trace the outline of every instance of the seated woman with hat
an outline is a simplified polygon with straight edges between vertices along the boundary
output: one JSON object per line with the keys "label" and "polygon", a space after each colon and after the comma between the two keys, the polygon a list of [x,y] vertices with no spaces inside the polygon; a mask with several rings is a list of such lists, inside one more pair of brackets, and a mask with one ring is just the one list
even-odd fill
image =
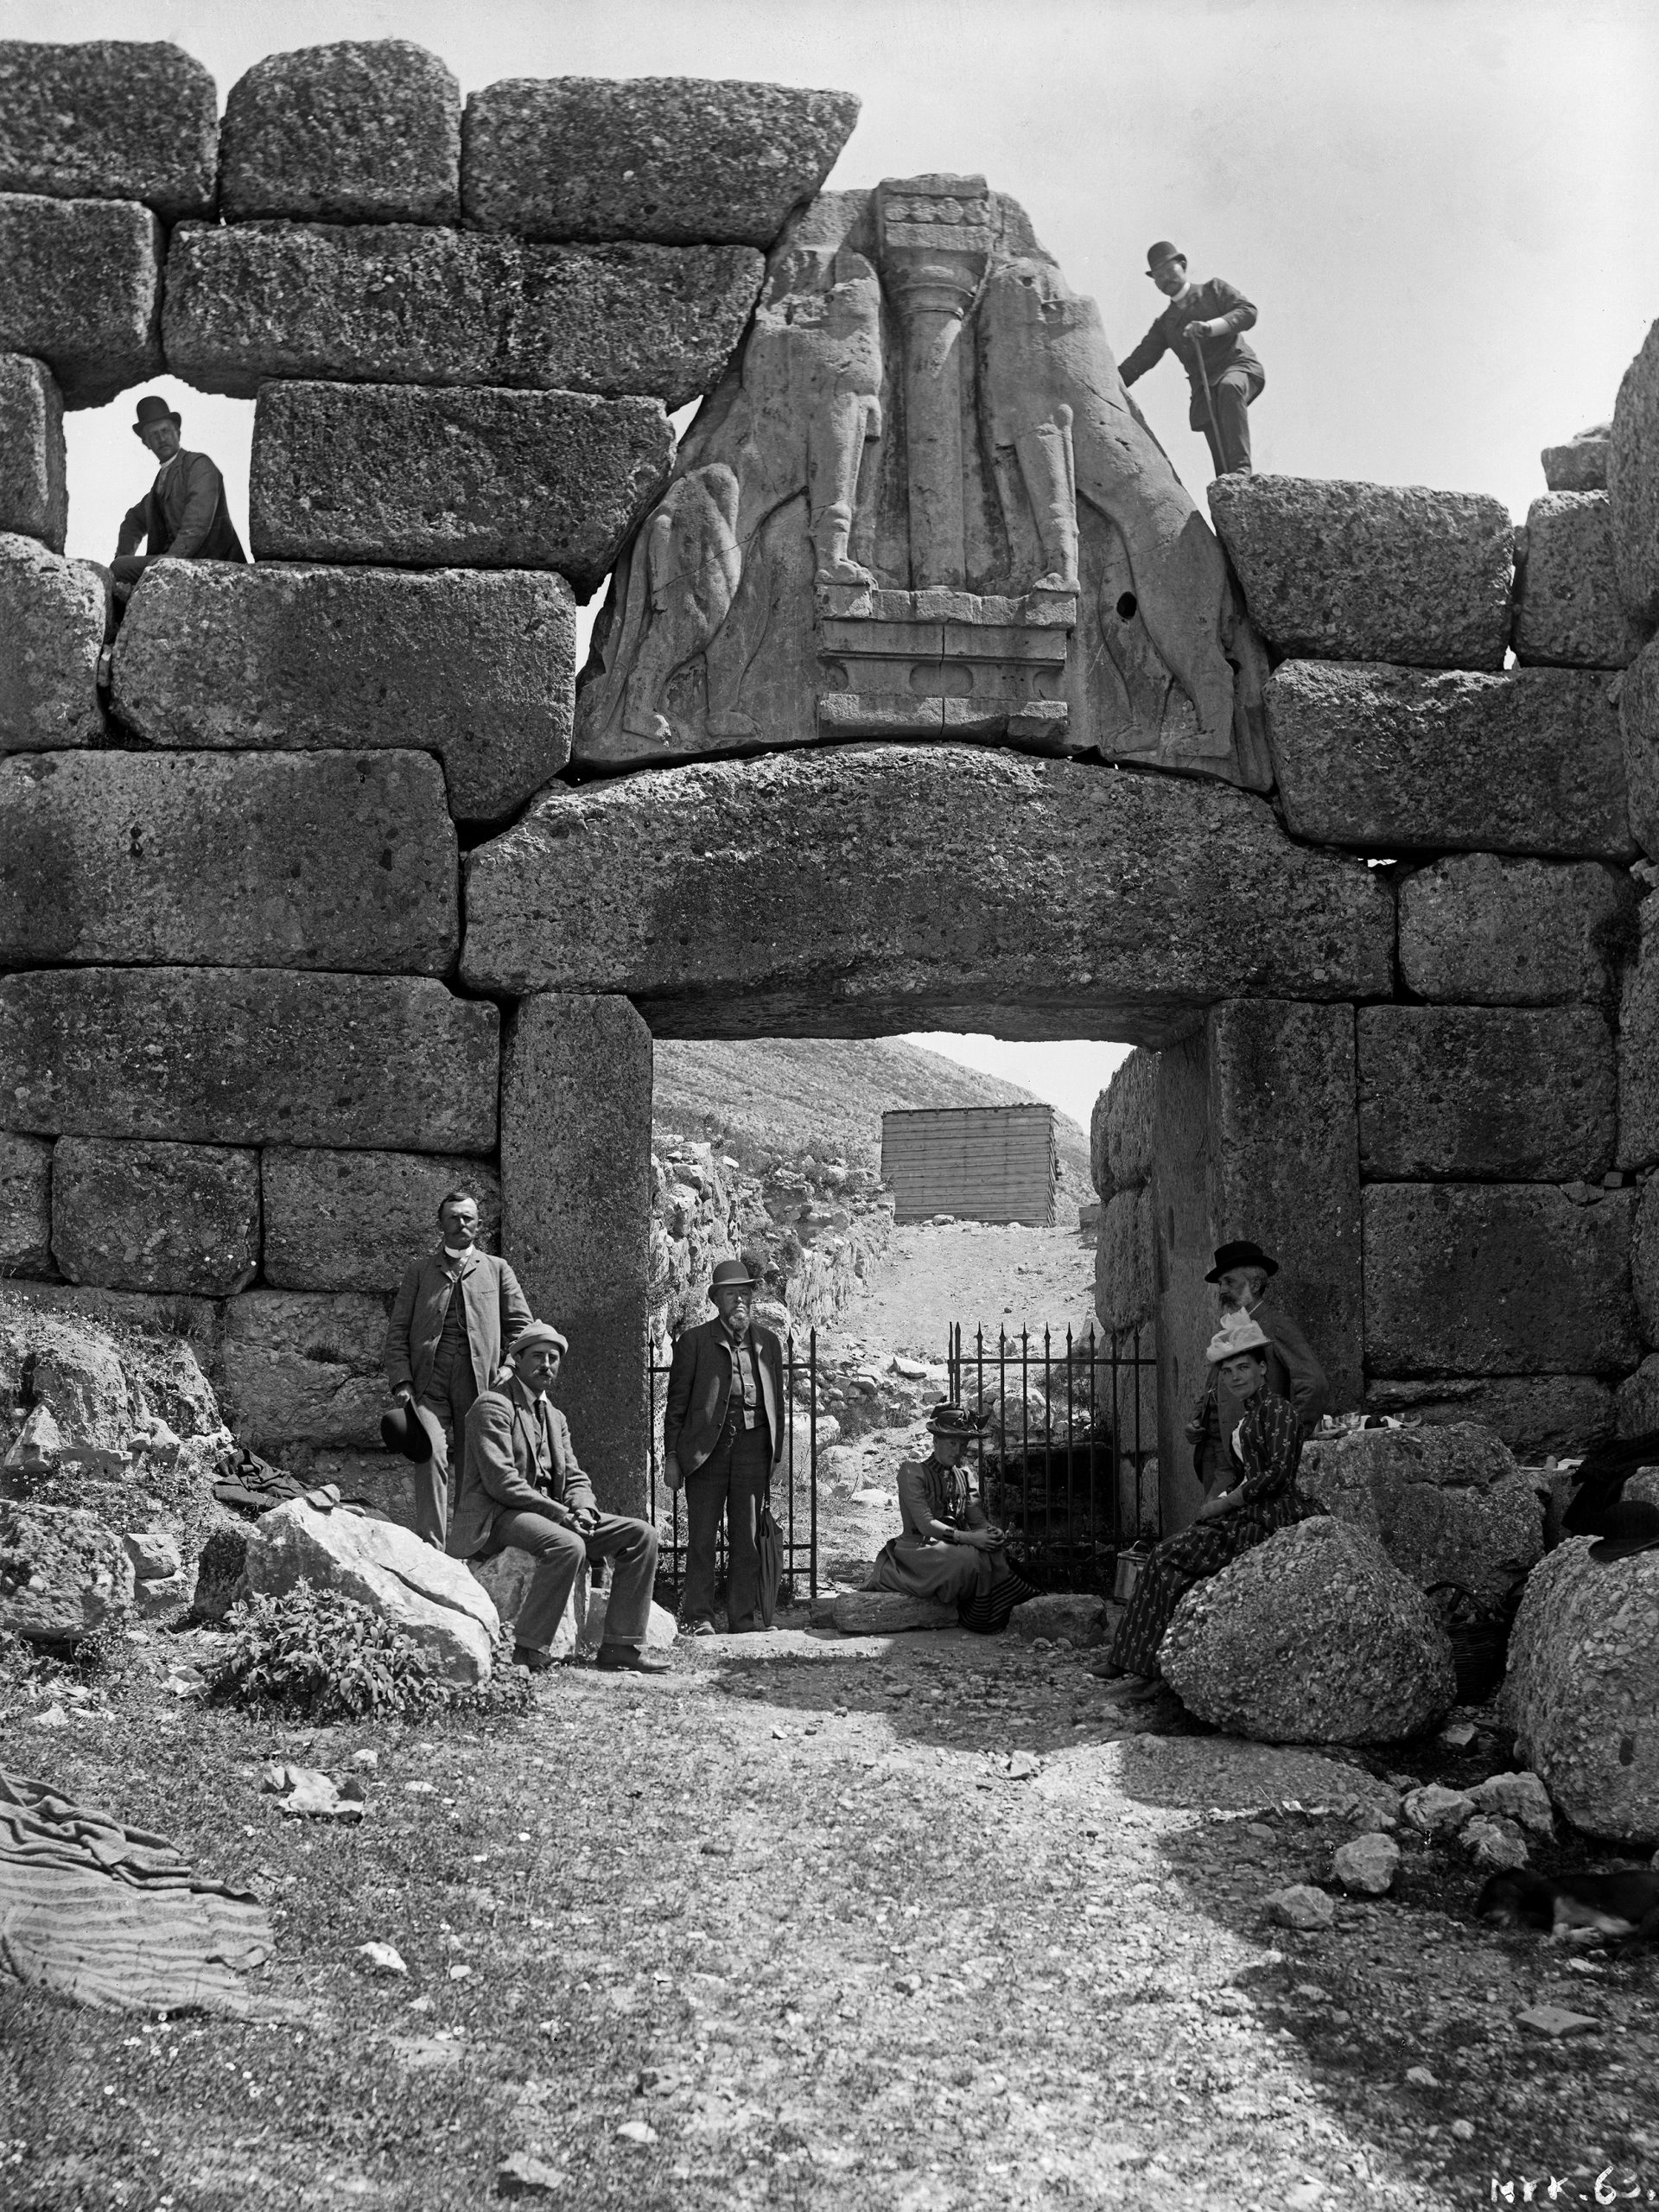
{"label": "seated woman with hat", "polygon": [[933,1446],[927,1460],[901,1462],[897,1479],[903,1529],[879,1554],[868,1590],[887,1590],[940,1604],[956,1604],[961,1625],[981,1634],[1000,1633],[1015,1606],[1039,1593],[1007,1561],[1004,1532],[992,1526],[961,1460],[966,1443],[982,1433],[986,1421],[951,1402],[937,1405],[929,1419]]}
{"label": "seated woman with hat", "polygon": [[1245,1311],[1228,1312],[1206,1351],[1209,1363],[1243,1411],[1228,1441],[1227,1485],[1205,1497],[1192,1526],[1156,1546],[1141,1573],[1107,1662],[1093,1671],[1106,1676],[1137,1676],[1150,1683],[1159,1680],[1158,1650],[1177,1605],[1194,1583],[1217,1573],[1273,1534],[1320,1510],[1302,1496],[1294,1480],[1302,1450],[1302,1427],[1291,1404],[1268,1382],[1269,1338],[1254,1316]]}

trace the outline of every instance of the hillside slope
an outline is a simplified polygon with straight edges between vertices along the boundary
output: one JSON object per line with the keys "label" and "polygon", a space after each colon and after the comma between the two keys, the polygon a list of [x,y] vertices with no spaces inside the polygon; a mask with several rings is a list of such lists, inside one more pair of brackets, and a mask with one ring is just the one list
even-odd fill
{"label": "hillside slope", "polygon": [[[825,1039],[695,1041],[664,1039],[654,1046],[656,1128],[697,1137],[721,1135],[796,1154],[880,1167],[881,1114],[892,1109],[1030,1103],[1035,1094],[920,1048],[895,1041]],[[1057,1110],[1055,1132],[1064,1172],[1060,1196],[1062,1219],[1092,1196],[1087,1134]]]}

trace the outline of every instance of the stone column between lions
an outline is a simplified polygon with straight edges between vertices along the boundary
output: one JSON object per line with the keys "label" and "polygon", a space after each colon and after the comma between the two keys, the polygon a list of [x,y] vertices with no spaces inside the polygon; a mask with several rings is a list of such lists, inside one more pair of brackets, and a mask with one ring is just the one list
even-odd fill
{"label": "stone column between lions", "polygon": [[626,997],[549,993],[522,1000],[508,1020],[503,1058],[501,1105],[502,1249],[518,1273],[535,1314],[555,1323],[570,1341],[556,1395],[569,1419],[577,1452],[605,1510],[644,1515],[647,1498],[648,1416],[645,1385],[652,1058],[652,1033]]}

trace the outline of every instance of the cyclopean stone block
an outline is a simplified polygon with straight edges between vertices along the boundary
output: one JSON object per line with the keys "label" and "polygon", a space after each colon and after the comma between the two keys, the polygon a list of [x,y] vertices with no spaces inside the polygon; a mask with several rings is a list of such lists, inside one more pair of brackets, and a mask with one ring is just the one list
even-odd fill
{"label": "cyclopean stone block", "polygon": [[154,213],[135,202],[0,194],[0,265],[7,279],[0,289],[0,351],[34,356],[48,364],[70,410],[101,406],[127,387],[162,372],[160,321],[162,233]]}
{"label": "cyclopean stone block", "polygon": [[501,1204],[499,1178],[493,1169],[460,1156],[273,1147],[264,1153],[261,1167],[264,1223],[264,1275],[267,1284],[297,1290],[396,1291],[409,1261],[432,1249],[438,1235],[437,1206],[449,1191],[463,1186],[478,1200],[487,1247],[498,1250]]}
{"label": "cyclopean stone block", "polygon": [[1143,1185],[1150,1177],[1154,1158],[1156,1070],[1154,1056],[1137,1050],[1117,1069],[1105,1093],[1104,1135],[1106,1171],[1113,1190]]}
{"label": "cyclopean stone block", "polygon": [[1620,682],[1618,707],[1630,823],[1636,839],[1650,859],[1659,859],[1659,640],[1645,648],[1624,673]]}
{"label": "cyclopean stone block", "polygon": [[1659,899],[1650,896],[1640,910],[1639,957],[1627,967],[1624,975],[1619,1025],[1618,1165],[1622,1167],[1647,1166],[1659,1160]]}
{"label": "cyclopean stone block", "polygon": [[1500,670],[1510,638],[1513,525],[1503,503],[1484,495],[1292,476],[1231,474],[1210,486],[1209,502],[1217,531],[1233,563],[1255,626],[1278,654],[1427,667]]}
{"label": "cyclopean stone block", "polygon": [[363,1294],[309,1294],[254,1289],[228,1301],[219,1363],[220,1390],[226,1418],[238,1440],[263,1453],[296,1444],[380,1447],[379,1420],[389,1401],[383,1359],[389,1300]]}
{"label": "cyclopean stone block", "polygon": [[0,192],[143,202],[166,222],[212,212],[219,143],[214,79],[197,60],[171,43],[111,41],[56,44],[0,41]]}
{"label": "cyclopean stone block", "polygon": [[518,1274],[534,1313],[554,1321],[569,1340],[556,1395],[569,1420],[578,1454],[606,1510],[634,1513],[645,1510],[649,1411],[642,1365],[647,1330],[652,1113],[652,1034],[637,1012],[621,997],[539,993],[523,1001],[509,1020],[502,1062],[500,1160],[504,1250]]}
{"label": "cyclopean stone block", "polygon": [[41,541],[53,553],[62,554],[67,526],[67,504],[62,398],[54,378],[41,362],[18,354],[0,354],[0,532],[16,533]]}
{"label": "cyclopean stone block", "polygon": [[1532,503],[1516,579],[1513,645],[1519,663],[1622,669],[1641,648],[1647,632],[1633,623],[1624,612],[1615,570],[1608,494],[1592,492],[1551,493]]}
{"label": "cyclopean stone block", "polygon": [[112,701],[121,721],[148,745],[189,748],[423,747],[442,759],[450,810],[461,820],[499,821],[558,773],[569,757],[575,641],[575,604],[563,578],[545,571],[404,570],[288,564],[243,565],[179,561],[157,563],[130,603],[114,655]]}
{"label": "cyclopean stone block", "polygon": [[1637,894],[1629,876],[1599,862],[1562,864],[1473,852],[1435,861],[1407,878],[1399,887],[1399,958],[1402,982],[1421,999],[1466,1004],[1542,1005],[1581,1001],[1602,1003],[1613,988],[1614,959],[1634,922]]}
{"label": "cyclopean stone block", "polygon": [[1613,1433],[1613,1396],[1606,1383],[1591,1376],[1555,1375],[1535,1376],[1446,1377],[1421,1380],[1371,1379],[1366,1386],[1365,1410],[1432,1425],[1471,1421],[1495,1431],[1522,1462],[1540,1463],[1546,1456],[1580,1455]]}
{"label": "cyclopean stone block", "polygon": [[145,1292],[223,1297],[245,1288],[258,1270],[260,1236],[259,1163],[253,1151],[171,1142],[126,1142],[66,1136],[55,1148],[53,1180],[53,1252],[61,1273],[72,1282]]}
{"label": "cyclopean stone block", "polygon": [[1152,1317],[1154,1308],[1153,1198],[1149,1185],[1118,1191],[1106,1202],[1102,1217],[1096,1250],[1095,1306],[1102,1327],[1112,1332],[1130,1328]]}
{"label": "cyclopean stone block", "polygon": [[169,371],[203,390],[253,397],[262,379],[276,378],[568,390],[607,396],[647,395],[677,409],[713,388],[742,334],[758,294],[765,262],[745,246],[541,246],[512,238],[410,226],[182,225],[169,241],[163,329]]}
{"label": "cyclopean stone block", "polygon": [[1575,1205],[1559,1190],[1523,1184],[1376,1184],[1363,1192],[1366,1363],[1370,1372],[1397,1376],[1433,1374],[1513,1376],[1549,1373],[1610,1375],[1633,1366],[1640,1353],[1630,1272],[1633,1192],[1607,1192],[1594,1205]]}
{"label": "cyclopean stone block", "polygon": [[495,1147],[499,1014],[493,1006],[456,1000],[435,979],[180,967],[35,970],[0,978],[0,1112],[16,1130],[213,1143],[290,1143],[486,1154]]}
{"label": "cyclopean stone block", "polygon": [[855,745],[676,767],[548,791],[517,826],[469,856],[463,972],[473,987],[513,996],[543,989],[624,994],[638,1001],[657,1035],[887,1034],[911,1028],[990,1026],[1008,1036],[1065,1036],[1109,1017],[1111,1035],[1160,1043],[1217,998],[1247,991],[1312,998],[1383,995],[1391,987],[1393,906],[1374,870],[1292,845],[1263,802],[1219,785],[963,745]]}
{"label": "cyclopean stone block", "polygon": [[0,877],[0,965],[99,962],[444,974],[458,949],[457,845],[437,763],[421,753],[188,753],[106,751],[19,755],[0,763],[0,841],[16,857]]}
{"label": "cyclopean stone block", "polygon": [[1611,442],[1611,423],[1601,423],[1583,430],[1565,443],[1544,448],[1540,455],[1548,490],[1553,493],[1605,491],[1607,484],[1607,468]]}
{"label": "cyclopean stone block", "polygon": [[732,80],[565,78],[505,79],[468,97],[463,130],[462,194],[467,223],[550,240],[644,239],[674,244],[728,242],[770,246],[791,210],[817,194],[856,122],[861,102],[851,93]]}
{"label": "cyclopean stone block", "polygon": [[270,55],[255,64],[228,92],[221,137],[219,207],[227,223],[271,217],[341,223],[454,223],[459,219],[461,99],[456,79],[439,57],[405,40],[337,42]]}
{"label": "cyclopean stone block", "polygon": [[1644,1185],[1637,1208],[1632,1247],[1632,1277],[1643,1343],[1649,1350],[1659,1349],[1659,1177],[1649,1177]]}
{"label": "cyclopean stone block", "polygon": [[61,559],[30,537],[0,534],[0,754],[91,746],[102,741],[105,722],[97,686],[97,669],[106,626],[109,588],[104,574],[89,563]]}
{"label": "cyclopean stone block", "polygon": [[1611,519],[1615,566],[1627,613],[1650,631],[1659,621],[1659,321],[1655,322],[1620,383],[1612,423],[1606,476]]}
{"label": "cyclopean stone block", "polygon": [[1616,1071],[1613,1038],[1603,1014],[1592,1008],[1375,1007],[1358,1009],[1357,1026],[1360,1163],[1367,1179],[1548,1181],[1599,1179],[1611,1166],[1615,1147]]}
{"label": "cyclopean stone block", "polygon": [[11,1134],[0,1134],[0,1276],[32,1276],[51,1272],[51,1180],[53,1145],[48,1141]]}
{"label": "cyclopean stone block", "polygon": [[640,398],[612,400],[571,393],[301,382],[263,385],[257,406],[251,478],[251,531],[256,558],[559,569],[584,598],[601,582],[628,532],[665,481],[674,437],[661,403]]}
{"label": "cyclopean stone block", "polygon": [[1518,669],[1503,674],[1435,673],[1374,664],[1342,667],[1304,660],[1284,663],[1266,686],[1267,725],[1292,835],[1370,853],[1466,849],[1624,861],[1633,855],[1612,675],[1579,670]]}

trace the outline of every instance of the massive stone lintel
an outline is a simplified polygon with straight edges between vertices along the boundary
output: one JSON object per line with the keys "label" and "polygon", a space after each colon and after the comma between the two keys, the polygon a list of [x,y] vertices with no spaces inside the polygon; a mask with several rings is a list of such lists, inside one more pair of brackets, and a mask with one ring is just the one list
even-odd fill
{"label": "massive stone lintel", "polygon": [[0,980],[0,1116],[11,1128],[36,1135],[78,1135],[226,1144],[289,1143],[489,1154],[496,1142],[499,1018],[494,1006],[459,1001],[434,979],[312,974],[271,969],[83,968],[16,972]]}
{"label": "massive stone lintel", "polygon": [[1605,1016],[1596,1009],[1389,1006],[1361,1008],[1357,1020],[1360,1160],[1368,1179],[1434,1180],[1564,1181],[1599,1178],[1611,1166],[1615,1141],[1616,1071],[1613,1039]]}
{"label": "massive stone lintel", "polygon": [[1370,1373],[1391,1376],[1588,1374],[1606,1377],[1626,1370],[1641,1357],[1630,1268],[1634,1192],[1608,1192],[1592,1205],[1575,1205],[1559,1190],[1527,1184],[1373,1184],[1363,1192],[1366,1365]]}
{"label": "massive stone lintel", "polygon": [[68,410],[101,406],[128,386],[162,372],[160,326],[162,233],[155,214],[137,202],[0,194],[0,351],[35,356],[51,367]]}
{"label": "massive stone lintel", "polygon": [[521,1002],[510,1020],[503,1054],[501,1143],[503,1246],[537,1316],[555,1321],[569,1339],[556,1395],[570,1421],[576,1451],[607,1510],[637,1514],[645,1508],[649,1412],[644,1368],[647,1328],[652,1104],[652,1036],[635,1010],[623,998],[540,993]]}
{"label": "massive stone lintel", "polygon": [[640,773],[615,782],[550,791],[521,823],[468,859],[463,974],[474,988],[511,995],[543,990],[626,994],[661,1035],[875,1034],[963,1025],[1025,1037],[1096,1035],[1166,1042],[1216,999],[1254,994],[1321,998],[1381,996],[1390,989],[1393,913],[1389,893],[1372,870],[1290,844],[1265,804],[1221,786],[961,746],[838,747]]}
{"label": "massive stone lintel", "polygon": [[466,105],[461,190],[468,224],[550,240],[643,239],[677,244],[730,242],[769,247],[791,209],[819,189],[857,120],[860,101],[851,93],[734,80],[560,79],[506,79],[471,95]]}
{"label": "massive stone lintel", "polygon": [[546,571],[405,570],[286,563],[257,564],[162,561],[150,569],[130,603],[114,654],[112,702],[120,721],[150,746],[188,748],[422,747],[442,760],[450,811],[462,821],[499,822],[559,772],[569,760],[575,633],[574,601],[563,578]]}
{"label": "massive stone lintel", "polygon": [[92,751],[16,756],[0,763],[0,846],[16,857],[0,875],[0,964],[16,968],[46,963],[153,963],[445,974],[458,948],[456,841],[437,764],[421,753],[192,753]]}
{"label": "massive stone lintel", "polygon": [[758,253],[743,246],[540,246],[510,238],[422,226],[264,223],[226,226],[181,226],[169,240],[163,328],[169,371],[200,389],[251,398],[269,378],[540,389],[655,397],[674,410],[708,392],[721,375],[752,310],[765,265]]}
{"label": "massive stone lintel", "polygon": [[1520,664],[1619,669],[1624,667],[1641,648],[1649,629],[1632,621],[1624,610],[1616,575],[1608,493],[1604,491],[1548,493],[1529,507],[1516,581],[1513,645]]}
{"label": "massive stone lintel", "polygon": [[487,1249],[498,1249],[501,1192],[495,1171],[476,1160],[452,1155],[275,1147],[262,1154],[261,1176],[264,1225],[263,1273],[267,1284],[293,1290],[395,1292],[409,1262],[432,1249],[438,1234],[437,1206],[450,1190],[461,1186],[476,1198]]}
{"label": "massive stone lintel", "polygon": [[455,223],[460,213],[460,92],[454,76],[437,56],[406,40],[336,42],[268,55],[244,74],[227,94],[221,142],[221,211],[227,223],[270,217],[346,223]]}
{"label": "massive stone lintel", "polygon": [[216,86],[207,69],[177,46],[160,41],[97,41],[58,44],[14,40],[0,42],[0,192],[143,202],[166,222],[210,213],[214,200],[219,137]]}
{"label": "massive stone lintel", "polygon": [[0,534],[0,753],[84,747],[101,741],[105,721],[97,686],[98,664],[107,622],[109,588],[105,575],[89,563],[61,559],[32,537]]}
{"label": "massive stone lintel", "polygon": [[1339,665],[1309,660],[1284,663],[1267,685],[1268,725],[1287,822],[1295,836],[1368,853],[1478,849],[1557,857],[1627,861],[1633,854],[1612,676],[1585,670],[1519,669],[1503,674],[1427,671],[1378,664]]}
{"label": "massive stone lintel", "polygon": [[1416,666],[1498,670],[1510,639],[1513,524],[1502,503],[1484,495],[1333,480],[1233,474],[1219,478],[1208,491],[1211,512],[1238,576],[1253,622],[1278,653],[1344,660],[1397,662]]}
{"label": "massive stone lintel", "polygon": [[54,379],[43,363],[22,355],[0,353],[0,531],[39,539],[54,554],[63,553],[67,506],[62,397]]}
{"label": "massive stone lintel", "polygon": [[170,1142],[137,1142],[66,1137],[54,1148],[53,1168],[53,1254],[61,1272],[72,1282],[161,1294],[225,1297],[244,1288],[257,1272],[260,1246],[259,1161],[252,1150]]}
{"label": "massive stone lintel", "polygon": [[1659,322],[1656,321],[1621,381],[1612,423],[1606,470],[1616,569],[1628,613],[1649,629],[1659,621]]}
{"label": "massive stone lintel", "polygon": [[1614,967],[1634,917],[1637,894],[1628,874],[1598,861],[1566,864],[1474,852],[1438,859],[1406,878],[1399,890],[1399,954],[1402,980],[1414,995],[1427,1001],[1468,1004],[1542,1005],[1582,1001],[1603,1004],[1614,989]]}
{"label": "massive stone lintel", "polygon": [[660,403],[642,398],[612,400],[571,393],[301,382],[265,384],[257,400],[250,484],[251,537],[257,559],[558,569],[583,599],[597,588],[634,521],[660,486],[672,456],[674,435]]}

